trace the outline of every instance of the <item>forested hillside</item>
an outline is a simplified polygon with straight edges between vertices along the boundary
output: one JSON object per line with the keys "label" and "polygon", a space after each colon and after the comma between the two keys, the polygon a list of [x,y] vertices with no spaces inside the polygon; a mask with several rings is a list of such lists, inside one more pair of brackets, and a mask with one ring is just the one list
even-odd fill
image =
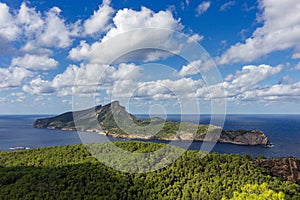
{"label": "forested hillside", "polygon": [[[264,195],[273,194],[274,199],[300,199],[300,186],[291,182],[272,176],[270,172],[256,166],[250,156],[245,156],[211,153],[201,159],[198,151],[187,151],[178,159],[167,167],[148,173],[129,173],[121,172],[106,166],[92,157],[83,145],[53,147],[14,152],[0,152],[0,199],[223,199],[238,198],[252,191],[258,191]],[[161,149],[165,145],[152,143],[136,142],[115,142],[119,147],[125,150],[133,152],[147,152]],[[96,144],[100,146],[106,144]]]}

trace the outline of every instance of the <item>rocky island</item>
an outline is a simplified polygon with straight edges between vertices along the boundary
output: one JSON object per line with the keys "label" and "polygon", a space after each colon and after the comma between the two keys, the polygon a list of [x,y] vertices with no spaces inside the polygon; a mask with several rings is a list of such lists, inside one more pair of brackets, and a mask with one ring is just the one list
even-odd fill
{"label": "rocky island", "polygon": [[205,124],[197,124],[186,122],[177,122],[167,121],[158,117],[142,120],[127,112],[125,108],[118,103],[118,100],[103,106],[100,105],[89,109],[64,113],[60,115],[36,120],[33,126],[36,128],[42,128],[66,130],[73,130],[93,132],[104,134],[108,136],[126,138],[147,139],[170,140],[186,140],[209,141],[216,141],[225,143],[229,143],[241,145],[258,145],[267,146],[271,145],[270,141],[262,131],[258,130],[221,130],[221,127]]}

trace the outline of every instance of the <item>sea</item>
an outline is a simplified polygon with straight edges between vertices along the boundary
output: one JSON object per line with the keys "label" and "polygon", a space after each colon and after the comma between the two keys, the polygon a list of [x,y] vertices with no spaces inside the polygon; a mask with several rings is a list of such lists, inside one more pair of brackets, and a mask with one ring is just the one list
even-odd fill
{"label": "sea", "polygon": [[[263,131],[267,136],[273,145],[271,147],[255,146],[246,146],[223,143],[218,143],[213,147],[212,152],[236,154],[248,154],[255,157],[259,155],[262,155],[269,158],[274,157],[295,157],[300,158],[300,115],[226,115],[223,129],[232,130],[244,129],[248,130],[257,129]],[[10,148],[19,146],[31,148],[36,148],[52,146],[62,146],[83,143],[83,136],[89,139],[90,142],[103,142],[121,140],[125,139],[108,137],[94,133],[85,133],[73,131],[69,131],[42,129],[37,129],[32,126],[36,119],[45,117],[49,117],[49,115],[0,115],[0,151],[12,151]],[[191,142],[187,145],[187,141],[177,141],[175,142],[155,140],[139,140],[142,141],[148,141],[158,143],[165,143],[187,148],[193,150],[200,150],[204,142],[195,141]],[[211,115],[200,115],[200,124],[201,123],[209,124],[211,120]],[[182,119],[180,115],[168,115],[166,119],[173,121],[179,121]],[[198,116],[189,115],[184,117],[188,121],[193,122]],[[137,115],[137,117],[144,119],[149,117],[146,115]]]}

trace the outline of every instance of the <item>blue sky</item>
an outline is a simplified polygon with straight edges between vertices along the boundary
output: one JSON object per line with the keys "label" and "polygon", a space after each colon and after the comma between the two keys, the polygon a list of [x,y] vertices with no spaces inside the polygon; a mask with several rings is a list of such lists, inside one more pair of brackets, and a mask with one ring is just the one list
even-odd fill
{"label": "blue sky", "polygon": [[300,0],[279,1],[275,0],[253,0],[175,1],[142,1],[134,0],[116,1],[112,0],[96,1],[92,0],[82,1],[16,1],[0,1],[0,114],[54,114],[78,108],[107,103],[117,99],[133,113],[220,113],[225,112],[229,113],[272,114],[300,114]]}

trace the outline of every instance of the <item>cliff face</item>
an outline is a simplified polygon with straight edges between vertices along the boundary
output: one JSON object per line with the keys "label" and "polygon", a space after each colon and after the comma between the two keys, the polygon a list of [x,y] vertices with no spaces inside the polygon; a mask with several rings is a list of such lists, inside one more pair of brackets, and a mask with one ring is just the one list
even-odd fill
{"label": "cliff face", "polygon": [[239,130],[235,131],[229,130],[223,130],[220,138],[219,139],[220,142],[231,140],[236,144],[257,145],[256,144],[266,145],[270,145],[271,144],[270,142],[263,132],[259,130],[249,130],[251,131],[243,130]]}
{"label": "cliff face", "polygon": [[[36,120],[33,126],[36,128],[42,128],[68,130],[74,130],[98,132],[105,132],[105,134],[114,137],[150,139],[173,140],[182,140],[215,141],[243,145],[270,145],[268,138],[260,130],[222,130],[221,135],[219,135],[221,128],[216,126],[201,124],[194,124],[186,122],[180,124],[177,122],[166,121],[160,118],[154,118],[146,120],[140,120],[126,111],[124,107],[120,105],[118,101],[102,106],[101,105],[91,108],[79,111],[69,112],[53,117]],[[179,131],[179,125],[185,127]],[[210,130],[208,134],[206,130]]]}
{"label": "cliff face", "polygon": [[288,180],[293,181],[291,182],[296,182],[300,180],[300,160],[299,160],[295,158],[276,158],[272,159],[257,159],[256,162],[258,166],[266,169],[270,171],[273,175],[286,178]]}

